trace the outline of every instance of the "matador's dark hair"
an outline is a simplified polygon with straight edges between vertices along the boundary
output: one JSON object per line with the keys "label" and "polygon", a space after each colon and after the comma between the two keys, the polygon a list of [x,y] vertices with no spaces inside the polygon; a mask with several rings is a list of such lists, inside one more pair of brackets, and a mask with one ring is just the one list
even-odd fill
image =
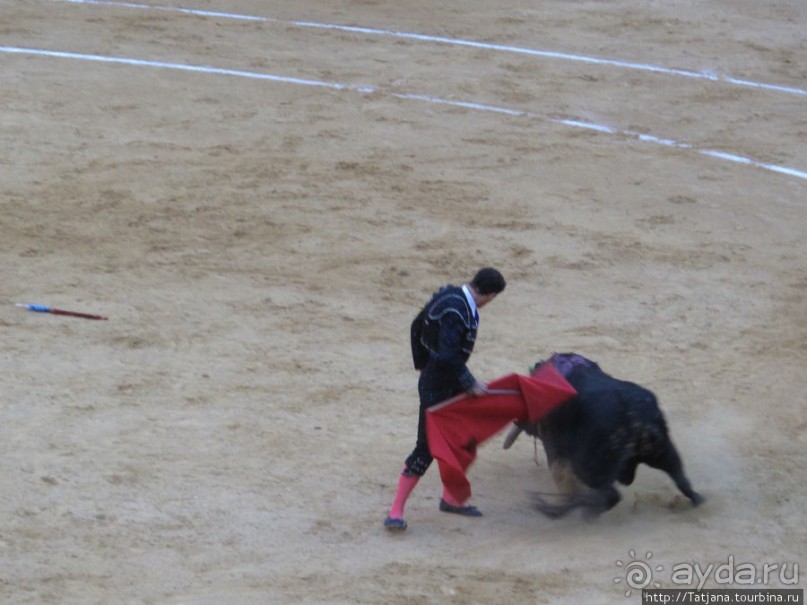
{"label": "matador's dark hair", "polygon": [[480,295],[495,294],[501,293],[506,287],[506,282],[502,274],[497,270],[493,268],[484,268],[478,271],[471,282],[471,285]]}

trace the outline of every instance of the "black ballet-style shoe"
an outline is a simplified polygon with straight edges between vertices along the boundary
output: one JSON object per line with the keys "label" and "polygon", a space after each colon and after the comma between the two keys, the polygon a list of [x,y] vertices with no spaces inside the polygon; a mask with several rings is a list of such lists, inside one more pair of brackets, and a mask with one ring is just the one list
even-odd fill
{"label": "black ballet-style shoe", "polygon": [[475,507],[469,505],[463,506],[456,506],[449,504],[443,499],[440,499],[439,510],[443,512],[452,513],[469,517],[480,517],[484,515]]}

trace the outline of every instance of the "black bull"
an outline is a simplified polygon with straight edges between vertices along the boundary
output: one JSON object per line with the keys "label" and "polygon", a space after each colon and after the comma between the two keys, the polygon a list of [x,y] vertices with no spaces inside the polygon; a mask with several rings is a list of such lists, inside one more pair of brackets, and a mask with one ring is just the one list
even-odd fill
{"label": "black bull", "polygon": [[590,489],[564,494],[561,503],[551,503],[536,493],[536,504],[539,510],[551,517],[561,517],[579,506],[590,515],[597,515],[614,507],[622,498],[614,485],[615,481],[628,486],[634,481],[637,466],[642,463],[666,472],[695,507],[705,500],[694,491],[684,473],[683,464],[669,436],[667,426],[654,394],[642,386],[615,378],[602,371],[597,364],[581,356],[569,353],[553,355],[549,360],[578,392],[577,396],[555,409],[538,423],[527,425],[514,425],[503,446],[507,449],[522,431],[542,440],[549,465],[556,483],[560,486],[564,472],[571,471],[576,479]]}

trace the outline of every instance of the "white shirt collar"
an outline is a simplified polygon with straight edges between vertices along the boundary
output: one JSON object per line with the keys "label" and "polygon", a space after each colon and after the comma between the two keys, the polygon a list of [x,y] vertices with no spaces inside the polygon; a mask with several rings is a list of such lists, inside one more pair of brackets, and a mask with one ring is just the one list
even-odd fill
{"label": "white shirt collar", "polygon": [[467,284],[462,286],[463,291],[469,304],[473,316],[476,317],[478,312],[477,310],[477,306],[473,297],[467,285]]}

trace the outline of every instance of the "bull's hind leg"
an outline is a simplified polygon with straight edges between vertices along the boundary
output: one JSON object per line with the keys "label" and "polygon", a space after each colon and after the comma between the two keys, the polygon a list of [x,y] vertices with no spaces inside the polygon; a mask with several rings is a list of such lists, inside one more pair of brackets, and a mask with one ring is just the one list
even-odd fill
{"label": "bull's hind leg", "polygon": [[706,500],[693,489],[690,482],[684,473],[683,464],[675,447],[668,438],[665,445],[660,450],[657,455],[643,461],[650,466],[666,472],[671,478],[679,489],[691,502],[693,506],[697,506]]}

